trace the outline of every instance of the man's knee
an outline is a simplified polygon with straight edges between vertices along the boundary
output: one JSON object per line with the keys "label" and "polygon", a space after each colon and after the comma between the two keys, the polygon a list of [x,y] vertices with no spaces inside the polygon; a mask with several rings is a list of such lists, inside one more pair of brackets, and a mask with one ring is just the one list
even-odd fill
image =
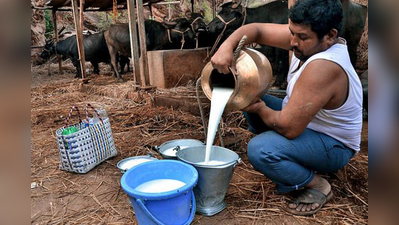
{"label": "man's knee", "polygon": [[283,147],[281,142],[278,140],[280,135],[273,131],[269,131],[255,137],[249,142],[247,152],[249,161],[256,167],[259,165],[265,166],[271,164],[278,163],[281,159],[281,151]]}

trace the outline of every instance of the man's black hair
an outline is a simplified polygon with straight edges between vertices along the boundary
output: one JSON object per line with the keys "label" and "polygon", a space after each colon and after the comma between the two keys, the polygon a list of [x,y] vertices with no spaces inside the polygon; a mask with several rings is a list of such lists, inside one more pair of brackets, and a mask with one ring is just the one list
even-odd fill
{"label": "man's black hair", "polygon": [[335,28],[338,32],[338,36],[340,36],[341,31],[343,24],[343,14],[341,2],[338,0],[299,0],[292,6],[289,12],[289,18],[293,23],[309,25],[311,26],[311,30],[315,32],[320,40],[322,38],[332,29]]}

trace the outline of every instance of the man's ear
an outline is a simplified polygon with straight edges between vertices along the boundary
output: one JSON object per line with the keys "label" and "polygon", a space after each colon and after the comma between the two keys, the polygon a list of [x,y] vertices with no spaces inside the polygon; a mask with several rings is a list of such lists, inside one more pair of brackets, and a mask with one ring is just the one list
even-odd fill
{"label": "man's ear", "polygon": [[333,44],[338,36],[338,32],[337,29],[334,28],[332,29],[327,33],[325,37],[327,42]]}

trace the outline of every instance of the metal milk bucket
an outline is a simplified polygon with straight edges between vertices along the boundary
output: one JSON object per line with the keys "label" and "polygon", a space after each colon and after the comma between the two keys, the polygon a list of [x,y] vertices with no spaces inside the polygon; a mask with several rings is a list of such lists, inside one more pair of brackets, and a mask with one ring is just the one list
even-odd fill
{"label": "metal milk bucket", "polygon": [[204,145],[204,143],[198,140],[192,139],[179,139],[175,140],[167,141],[159,146],[155,146],[155,150],[157,150],[161,155],[164,159],[177,159],[176,154],[178,151],[189,147],[199,146]]}
{"label": "metal milk bucket", "polygon": [[237,163],[241,161],[238,155],[234,152],[225,148],[213,145],[210,160],[215,160],[223,162],[217,165],[205,165],[200,162],[204,162],[206,146],[197,146],[195,147],[191,147],[178,151],[177,154],[178,159],[194,166],[197,170],[199,175],[198,184],[194,188],[194,193],[196,201],[197,212],[207,216],[212,216],[222,211],[227,206],[224,200],[235,166],[236,168]]}
{"label": "metal milk bucket", "polygon": [[250,105],[255,99],[263,96],[271,85],[272,81],[272,68],[268,59],[261,53],[253,49],[246,48],[239,51],[238,50],[236,64],[237,74],[232,73],[228,74],[221,74],[215,69],[213,67],[211,62],[207,63],[202,71],[201,84],[203,91],[209,100],[210,98],[211,100],[213,87],[218,86],[234,88],[234,91],[227,104],[225,109],[237,110],[242,109]]}

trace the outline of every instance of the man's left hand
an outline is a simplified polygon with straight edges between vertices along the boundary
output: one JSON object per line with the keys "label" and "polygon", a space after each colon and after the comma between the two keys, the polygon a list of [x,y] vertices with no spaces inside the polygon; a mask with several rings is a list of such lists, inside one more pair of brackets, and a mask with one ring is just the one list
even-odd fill
{"label": "man's left hand", "polygon": [[243,109],[241,110],[243,111],[251,113],[256,113],[258,114],[262,109],[266,108],[266,106],[265,102],[260,99],[257,99],[257,100],[250,104],[250,105]]}

